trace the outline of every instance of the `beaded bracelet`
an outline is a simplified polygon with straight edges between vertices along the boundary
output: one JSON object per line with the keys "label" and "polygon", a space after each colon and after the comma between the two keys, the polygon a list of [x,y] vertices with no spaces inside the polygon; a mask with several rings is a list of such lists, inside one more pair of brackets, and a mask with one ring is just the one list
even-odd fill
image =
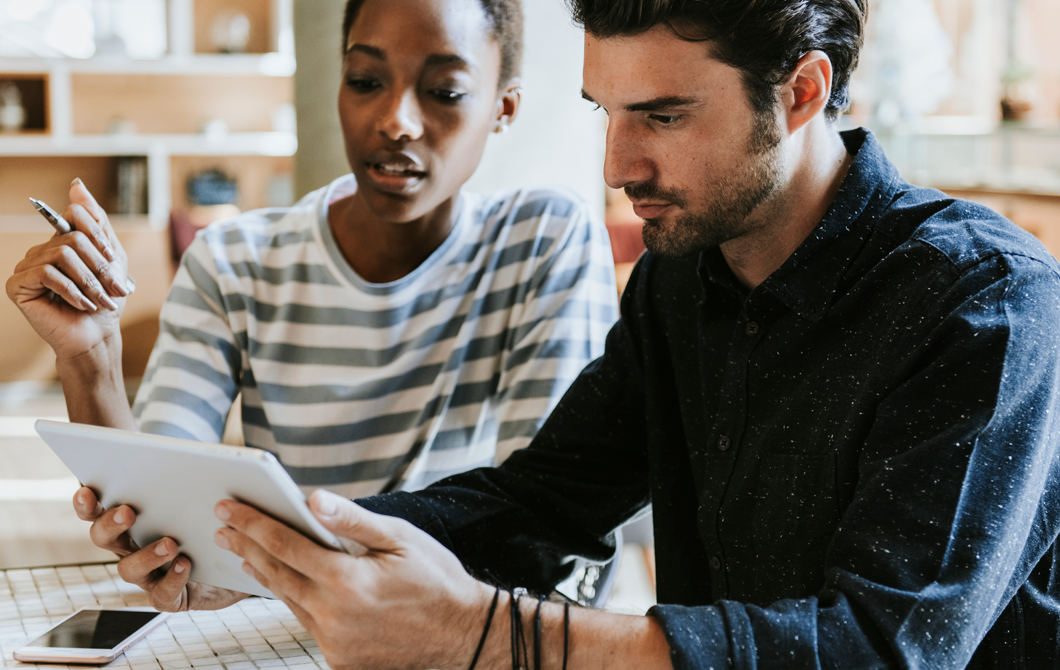
{"label": "beaded bracelet", "polygon": [[[520,600],[523,594],[519,589],[510,591],[511,642],[512,670],[529,670],[526,655],[526,647],[520,607]],[[522,649],[522,654],[520,654],[520,645]]]}
{"label": "beaded bracelet", "polygon": [[546,596],[542,595],[539,597],[534,619],[533,641],[534,649],[534,670],[541,670],[541,609]]}
{"label": "beaded bracelet", "polygon": [[500,591],[499,585],[496,589],[488,614],[484,629],[470,665],[469,670],[474,670],[480,655],[484,647],[494,614],[498,604]]}
{"label": "beaded bracelet", "polygon": [[569,615],[570,607],[570,601],[564,601],[564,636],[563,651],[562,670],[567,670],[568,648],[570,621]]}

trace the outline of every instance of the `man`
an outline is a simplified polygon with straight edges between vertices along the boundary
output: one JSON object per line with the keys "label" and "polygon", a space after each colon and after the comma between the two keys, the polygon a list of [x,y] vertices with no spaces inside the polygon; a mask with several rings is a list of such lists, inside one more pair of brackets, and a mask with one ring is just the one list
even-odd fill
{"label": "man", "polygon": [[[546,590],[564,575],[571,555],[606,558],[608,531],[653,502],[660,604],[642,618],[582,610],[571,613],[567,637],[562,607],[541,607],[541,667],[676,668],[1057,667],[1060,611],[1054,570],[1060,496],[1056,428],[1060,387],[1060,267],[1037,243],[991,211],[904,183],[865,130],[838,134],[835,125],[861,42],[865,4],[859,0],[784,1],[572,0],[575,18],[586,27],[585,96],[608,111],[606,181],[627,191],[645,222],[646,253],[623,296],[622,320],[610,333],[605,354],[582,373],[529,447],[500,467],[458,475],[416,494],[400,493],[350,503],[319,491],[310,504],[325,526],[370,548],[361,558],[329,552],[244,505],[220,502],[218,542],[246,559],[245,569],[285,599],[315,637],[332,667],[464,667],[509,668],[513,623],[496,616],[475,653],[495,591],[464,571],[496,583]],[[146,548],[118,564],[164,608],[187,607],[186,572],[155,572],[163,563]],[[93,525],[99,539],[116,547],[126,527],[107,512]],[[407,518],[438,542],[407,524],[363,509]],[[226,592],[205,605],[223,605],[239,596]]]}

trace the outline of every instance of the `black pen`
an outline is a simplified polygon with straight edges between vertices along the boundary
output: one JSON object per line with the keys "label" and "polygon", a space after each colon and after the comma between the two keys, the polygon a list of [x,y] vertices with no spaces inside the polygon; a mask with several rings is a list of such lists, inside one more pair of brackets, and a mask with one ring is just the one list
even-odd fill
{"label": "black pen", "polygon": [[[73,227],[58,213],[42,201],[31,197],[30,200],[38,212],[40,212],[58,233],[61,235],[67,234],[73,231]],[[126,279],[126,287],[130,296],[135,290],[136,284],[132,276],[127,274]]]}

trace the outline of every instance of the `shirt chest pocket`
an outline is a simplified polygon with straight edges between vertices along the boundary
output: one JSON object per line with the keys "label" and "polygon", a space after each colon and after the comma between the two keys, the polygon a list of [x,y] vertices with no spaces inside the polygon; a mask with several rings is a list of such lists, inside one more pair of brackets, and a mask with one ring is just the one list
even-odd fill
{"label": "shirt chest pocket", "polygon": [[763,454],[759,463],[753,538],[758,565],[770,568],[758,570],[755,576],[756,590],[768,602],[784,598],[799,598],[817,593],[824,581],[825,555],[839,521],[835,454],[812,456],[787,454]]}

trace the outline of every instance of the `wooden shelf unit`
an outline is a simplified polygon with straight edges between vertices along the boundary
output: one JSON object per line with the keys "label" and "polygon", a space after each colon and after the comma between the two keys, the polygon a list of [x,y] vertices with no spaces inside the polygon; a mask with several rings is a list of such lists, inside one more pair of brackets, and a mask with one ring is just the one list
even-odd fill
{"label": "wooden shelf unit", "polygon": [[[261,183],[263,164],[289,174],[298,142],[293,128],[285,127],[282,119],[293,102],[293,0],[168,0],[169,54],[154,61],[112,56],[84,59],[0,58],[0,81],[38,82],[40,102],[26,108],[30,119],[38,119],[32,133],[0,134],[0,173],[8,177],[8,184],[0,184],[0,229],[9,228],[9,217],[24,213],[29,193],[18,192],[22,182],[39,194],[60,189],[48,187],[53,182],[61,184],[62,197],[53,197],[57,206],[63,204],[72,161],[88,173],[76,173],[106,194],[100,201],[109,203],[116,157],[144,157],[148,163],[146,219],[153,228],[165,228],[172,204],[183,202],[181,166],[218,160],[239,179],[245,170]],[[210,43],[202,35],[217,14],[237,10],[249,16],[251,27],[250,53],[232,54],[208,53]],[[264,186],[255,183],[252,199],[241,196],[243,209],[264,206]]]}

